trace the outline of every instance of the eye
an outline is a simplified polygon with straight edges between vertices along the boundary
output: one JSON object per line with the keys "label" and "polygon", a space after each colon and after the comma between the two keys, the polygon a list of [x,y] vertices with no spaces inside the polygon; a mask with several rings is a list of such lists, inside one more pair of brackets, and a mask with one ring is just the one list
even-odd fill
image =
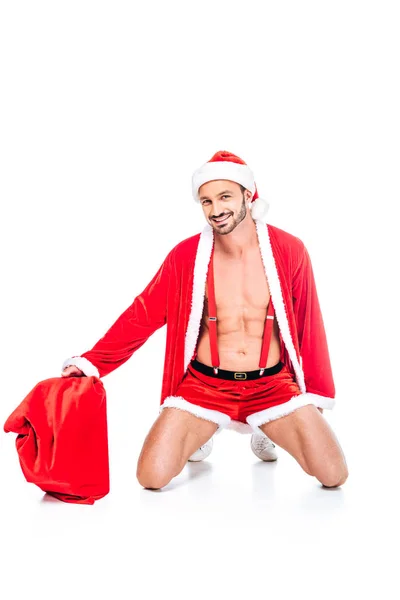
{"label": "eye", "polygon": [[222,198],[226,197],[228,198],[231,196],[227,195],[223,195]]}

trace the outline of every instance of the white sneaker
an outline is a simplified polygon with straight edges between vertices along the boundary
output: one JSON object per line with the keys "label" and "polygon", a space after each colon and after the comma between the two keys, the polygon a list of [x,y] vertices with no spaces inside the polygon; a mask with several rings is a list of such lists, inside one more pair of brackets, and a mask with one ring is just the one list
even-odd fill
{"label": "white sneaker", "polygon": [[208,441],[197,450],[189,457],[188,461],[192,462],[196,462],[201,461],[209,456],[212,450],[213,444],[213,437],[211,437]]}
{"label": "white sneaker", "polygon": [[275,444],[267,437],[260,434],[253,433],[251,437],[251,448],[254,454],[259,458],[264,461],[268,461],[268,462],[277,460],[278,457],[275,448]]}

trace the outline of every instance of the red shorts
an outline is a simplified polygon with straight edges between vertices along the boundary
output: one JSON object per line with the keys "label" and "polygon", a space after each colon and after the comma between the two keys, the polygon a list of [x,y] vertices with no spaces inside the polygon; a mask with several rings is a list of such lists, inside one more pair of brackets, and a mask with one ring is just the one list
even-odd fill
{"label": "red shorts", "polygon": [[309,398],[303,398],[308,394],[302,394],[293,375],[285,364],[281,363],[281,370],[277,371],[277,366],[266,369],[262,377],[251,380],[230,380],[205,374],[195,369],[189,364],[188,369],[177,389],[175,396],[170,396],[165,399],[160,409],[171,407],[180,408],[218,424],[217,434],[224,428],[233,429],[241,433],[261,432],[260,425],[285,415],[306,404],[315,403]]}

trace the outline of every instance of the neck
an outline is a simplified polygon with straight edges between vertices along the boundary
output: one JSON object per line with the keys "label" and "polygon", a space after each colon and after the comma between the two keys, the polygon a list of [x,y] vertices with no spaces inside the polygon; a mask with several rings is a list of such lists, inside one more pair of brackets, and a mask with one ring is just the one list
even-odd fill
{"label": "neck", "polygon": [[234,258],[242,256],[248,250],[253,249],[259,245],[257,232],[256,228],[256,224],[249,211],[246,216],[233,231],[228,234],[224,235],[214,232],[215,248],[218,251],[229,255]]}

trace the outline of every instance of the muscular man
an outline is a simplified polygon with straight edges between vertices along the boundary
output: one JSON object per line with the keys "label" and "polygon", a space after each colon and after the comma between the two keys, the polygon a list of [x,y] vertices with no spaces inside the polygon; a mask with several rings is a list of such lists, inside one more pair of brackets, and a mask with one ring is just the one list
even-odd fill
{"label": "muscular man", "polygon": [[213,435],[225,428],[232,428],[241,433],[251,433],[251,449],[261,460],[276,460],[275,443],[292,455],[307,474],[314,476],[326,487],[340,486],[346,481],[348,474],[345,458],[335,435],[322,414],[324,408],[331,409],[334,404],[335,392],[325,331],[309,254],[300,238],[264,222],[267,204],[259,198],[252,172],[244,161],[232,153],[220,151],[194,173],[192,178],[193,196],[200,204],[207,224],[202,232],[180,242],[171,250],[153,278],[90,351],[64,360],[62,375],[103,377],[124,363],[160,326],[167,325],[167,340],[159,415],[146,437],[137,465],[137,479],[144,488],[159,489],[180,473],[188,460],[201,460],[211,453]]}

